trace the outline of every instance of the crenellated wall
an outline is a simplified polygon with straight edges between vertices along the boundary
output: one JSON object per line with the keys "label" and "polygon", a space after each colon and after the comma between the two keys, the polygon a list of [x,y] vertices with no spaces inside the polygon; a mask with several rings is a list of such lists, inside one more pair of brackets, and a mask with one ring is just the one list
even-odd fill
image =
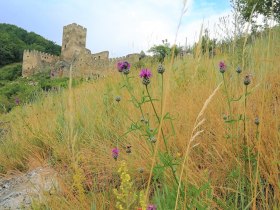
{"label": "crenellated wall", "polygon": [[73,67],[73,76],[82,77],[93,77],[106,75],[109,71],[109,69],[113,67],[120,61],[127,61],[131,63],[139,61],[139,54],[130,54],[126,56],[115,58],[109,59],[109,51],[104,51],[92,54],[90,50],[86,48],[86,37],[87,29],[75,23],[68,25],[63,27],[63,35],[61,53],[60,57],[37,51],[34,50],[30,51],[25,49],[23,56],[23,62],[22,73],[23,77],[27,77],[39,72],[44,71],[50,71],[51,75],[55,77],[69,76],[70,63]]}
{"label": "crenellated wall", "polygon": [[41,52],[34,50],[24,50],[23,55],[22,75],[23,77],[27,77],[39,72],[45,69],[45,68],[54,66],[55,64],[59,59],[59,58],[60,57],[49,54],[42,52]]}
{"label": "crenellated wall", "polygon": [[103,51],[98,53],[92,54],[93,59],[96,60],[105,59],[109,59],[109,51]]}
{"label": "crenellated wall", "polygon": [[140,55],[141,54],[128,54],[130,55],[120,57],[112,58],[109,59],[109,65],[111,68],[117,65],[118,62],[122,61],[126,61],[130,63],[134,63],[138,61],[139,61]]}

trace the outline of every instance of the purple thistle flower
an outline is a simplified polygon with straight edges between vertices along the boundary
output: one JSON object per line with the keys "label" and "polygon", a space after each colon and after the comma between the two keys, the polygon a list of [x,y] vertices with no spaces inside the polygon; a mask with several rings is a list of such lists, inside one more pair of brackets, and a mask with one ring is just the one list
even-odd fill
{"label": "purple thistle flower", "polygon": [[130,68],[130,64],[126,61],[121,61],[117,63],[117,68],[119,72],[123,72],[124,70],[129,71]]}
{"label": "purple thistle flower", "polygon": [[219,65],[219,69],[221,73],[224,73],[226,70],[226,65],[224,61],[220,61]]}
{"label": "purple thistle flower", "polygon": [[117,148],[113,148],[112,151],[112,156],[116,161],[119,155],[119,149]]}
{"label": "purple thistle flower", "polygon": [[142,82],[146,87],[150,82],[150,78],[152,75],[150,70],[148,69],[142,69],[139,75],[141,79],[142,78],[143,78]]}
{"label": "purple thistle flower", "polygon": [[19,105],[20,104],[20,100],[21,99],[17,98],[15,100],[16,105]]}
{"label": "purple thistle flower", "polygon": [[123,64],[123,68],[126,69],[130,69],[130,64],[126,61],[124,61]]}
{"label": "purple thistle flower", "polygon": [[123,71],[122,64],[123,66],[123,62],[118,62],[117,64],[117,68],[119,72],[122,72]]}
{"label": "purple thistle flower", "polygon": [[144,78],[148,79],[149,78],[152,76],[151,71],[148,69],[142,69],[139,75],[141,77],[139,78]]}
{"label": "purple thistle flower", "polygon": [[157,209],[155,205],[151,204],[147,206],[147,210],[156,210]]}

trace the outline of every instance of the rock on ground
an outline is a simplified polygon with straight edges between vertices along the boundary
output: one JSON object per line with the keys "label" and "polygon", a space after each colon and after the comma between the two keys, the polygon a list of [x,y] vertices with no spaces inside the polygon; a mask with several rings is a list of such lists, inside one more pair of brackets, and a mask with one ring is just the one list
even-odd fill
{"label": "rock on ground", "polygon": [[0,179],[0,210],[4,210],[25,209],[30,207],[33,198],[41,200],[43,197],[45,192],[51,193],[51,191],[57,189],[58,185],[57,179],[57,175],[54,170],[49,168],[45,168],[39,167],[25,174],[7,179]]}

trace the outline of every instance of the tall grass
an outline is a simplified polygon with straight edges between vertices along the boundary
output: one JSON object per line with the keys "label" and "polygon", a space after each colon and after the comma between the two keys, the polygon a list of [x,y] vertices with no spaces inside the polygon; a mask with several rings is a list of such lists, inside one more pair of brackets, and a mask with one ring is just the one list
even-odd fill
{"label": "tall grass", "polygon": [[[151,145],[135,127],[142,116],[129,101],[131,98],[129,93],[123,90],[121,83],[122,77],[116,71],[104,78],[83,84],[78,87],[56,93],[48,93],[40,100],[17,108],[9,114],[1,116],[1,120],[10,123],[4,127],[8,131],[1,136],[0,149],[0,169],[3,175],[15,170],[26,171],[40,165],[49,165],[59,172],[60,189],[54,194],[47,196],[45,202],[34,205],[34,208],[69,209],[115,209],[117,200],[112,190],[120,186],[120,180],[117,172],[122,160],[126,162],[129,174],[134,184],[135,194],[147,189],[151,173],[151,184],[148,190],[148,203],[156,204],[159,209],[186,209],[280,209],[280,194],[279,187],[280,133],[279,110],[280,84],[279,64],[280,34],[279,29],[275,29],[246,45],[246,56],[243,62],[238,64],[243,66],[241,76],[235,72],[236,66],[229,66],[223,78],[218,69],[218,63],[222,59],[229,63],[240,55],[236,53],[218,55],[212,59],[207,56],[177,58],[164,74],[163,82],[169,86],[164,94],[164,113],[170,113],[170,120],[164,121],[161,126],[164,132],[168,134],[167,147],[172,158],[176,160],[176,174],[180,179],[180,187],[175,183],[171,170],[162,170],[162,166],[157,164],[153,167],[153,161],[167,156],[154,155]],[[157,64],[145,63],[154,72],[149,89],[151,96],[161,95],[162,78],[156,74]],[[133,95],[142,95],[145,89],[138,77],[139,69],[131,68],[131,80]],[[231,119],[223,117],[229,115],[227,96],[222,88],[216,89],[222,81],[226,83],[231,105]],[[248,92],[244,95],[243,77],[247,74],[252,74],[252,82],[248,87]],[[112,158],[111,150],[116,144],[120,148],[120,154],[117,161]],[[145,117],[150,117],[145,113],[153,113],[153,107],[145,103],[142,108]],[[153,101],[156,110],[163,110],[160,101]],[[158,141],[158,150],[163,151],[165,146],[163,141]],[[126,145],[131,145],[132,153],[126,153]],[[200,112],[206,100],[207,108],[203,110],[203,118]],[[254,121],[258,115],[260,123],[257,127]],[[121,96],[121,102],[114,101],[117,95]],[[156,120],[150,120],[151,127],[157,124]],[[244,103],[246,99],[246,113],[244,116]],[[242,141],[246,134],[246,146]],[[242,126],[246,123],[245,134]],[[215,89],[215,95],[211,95]]]}

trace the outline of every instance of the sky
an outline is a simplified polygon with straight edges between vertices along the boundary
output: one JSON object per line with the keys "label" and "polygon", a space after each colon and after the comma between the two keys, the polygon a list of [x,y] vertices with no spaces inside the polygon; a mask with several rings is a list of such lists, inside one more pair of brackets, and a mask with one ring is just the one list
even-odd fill
{"label": "sky", "polygon": [[142,50],[146,52],[151,47],[156,44],[160,44],[162,40],[167,39],[171,44],[175,43],[182,46],[189,45],[193,44],[198,39],[202,24],[205,27],[211,28],[210,35],[212,37],[222,36],[219,32],[221,31],[219,26],[221,17],[225,17],[231,14],[231,9],[229,0],[189,0],[186,3],[186,10],[183,14],[179,30],[178,27],[182,13],[183,4],[183,0],[1,0],[0,15],[0,23],[5,23],[14,24],[28,31],[32,31],[60,45],[62,41],[63,26],[70,24],[74,22],[87,28],[87,40],[86,47],[94,53],[107,50],[109,51],[111,57],[118,57],[133,53],[138,53]]}

